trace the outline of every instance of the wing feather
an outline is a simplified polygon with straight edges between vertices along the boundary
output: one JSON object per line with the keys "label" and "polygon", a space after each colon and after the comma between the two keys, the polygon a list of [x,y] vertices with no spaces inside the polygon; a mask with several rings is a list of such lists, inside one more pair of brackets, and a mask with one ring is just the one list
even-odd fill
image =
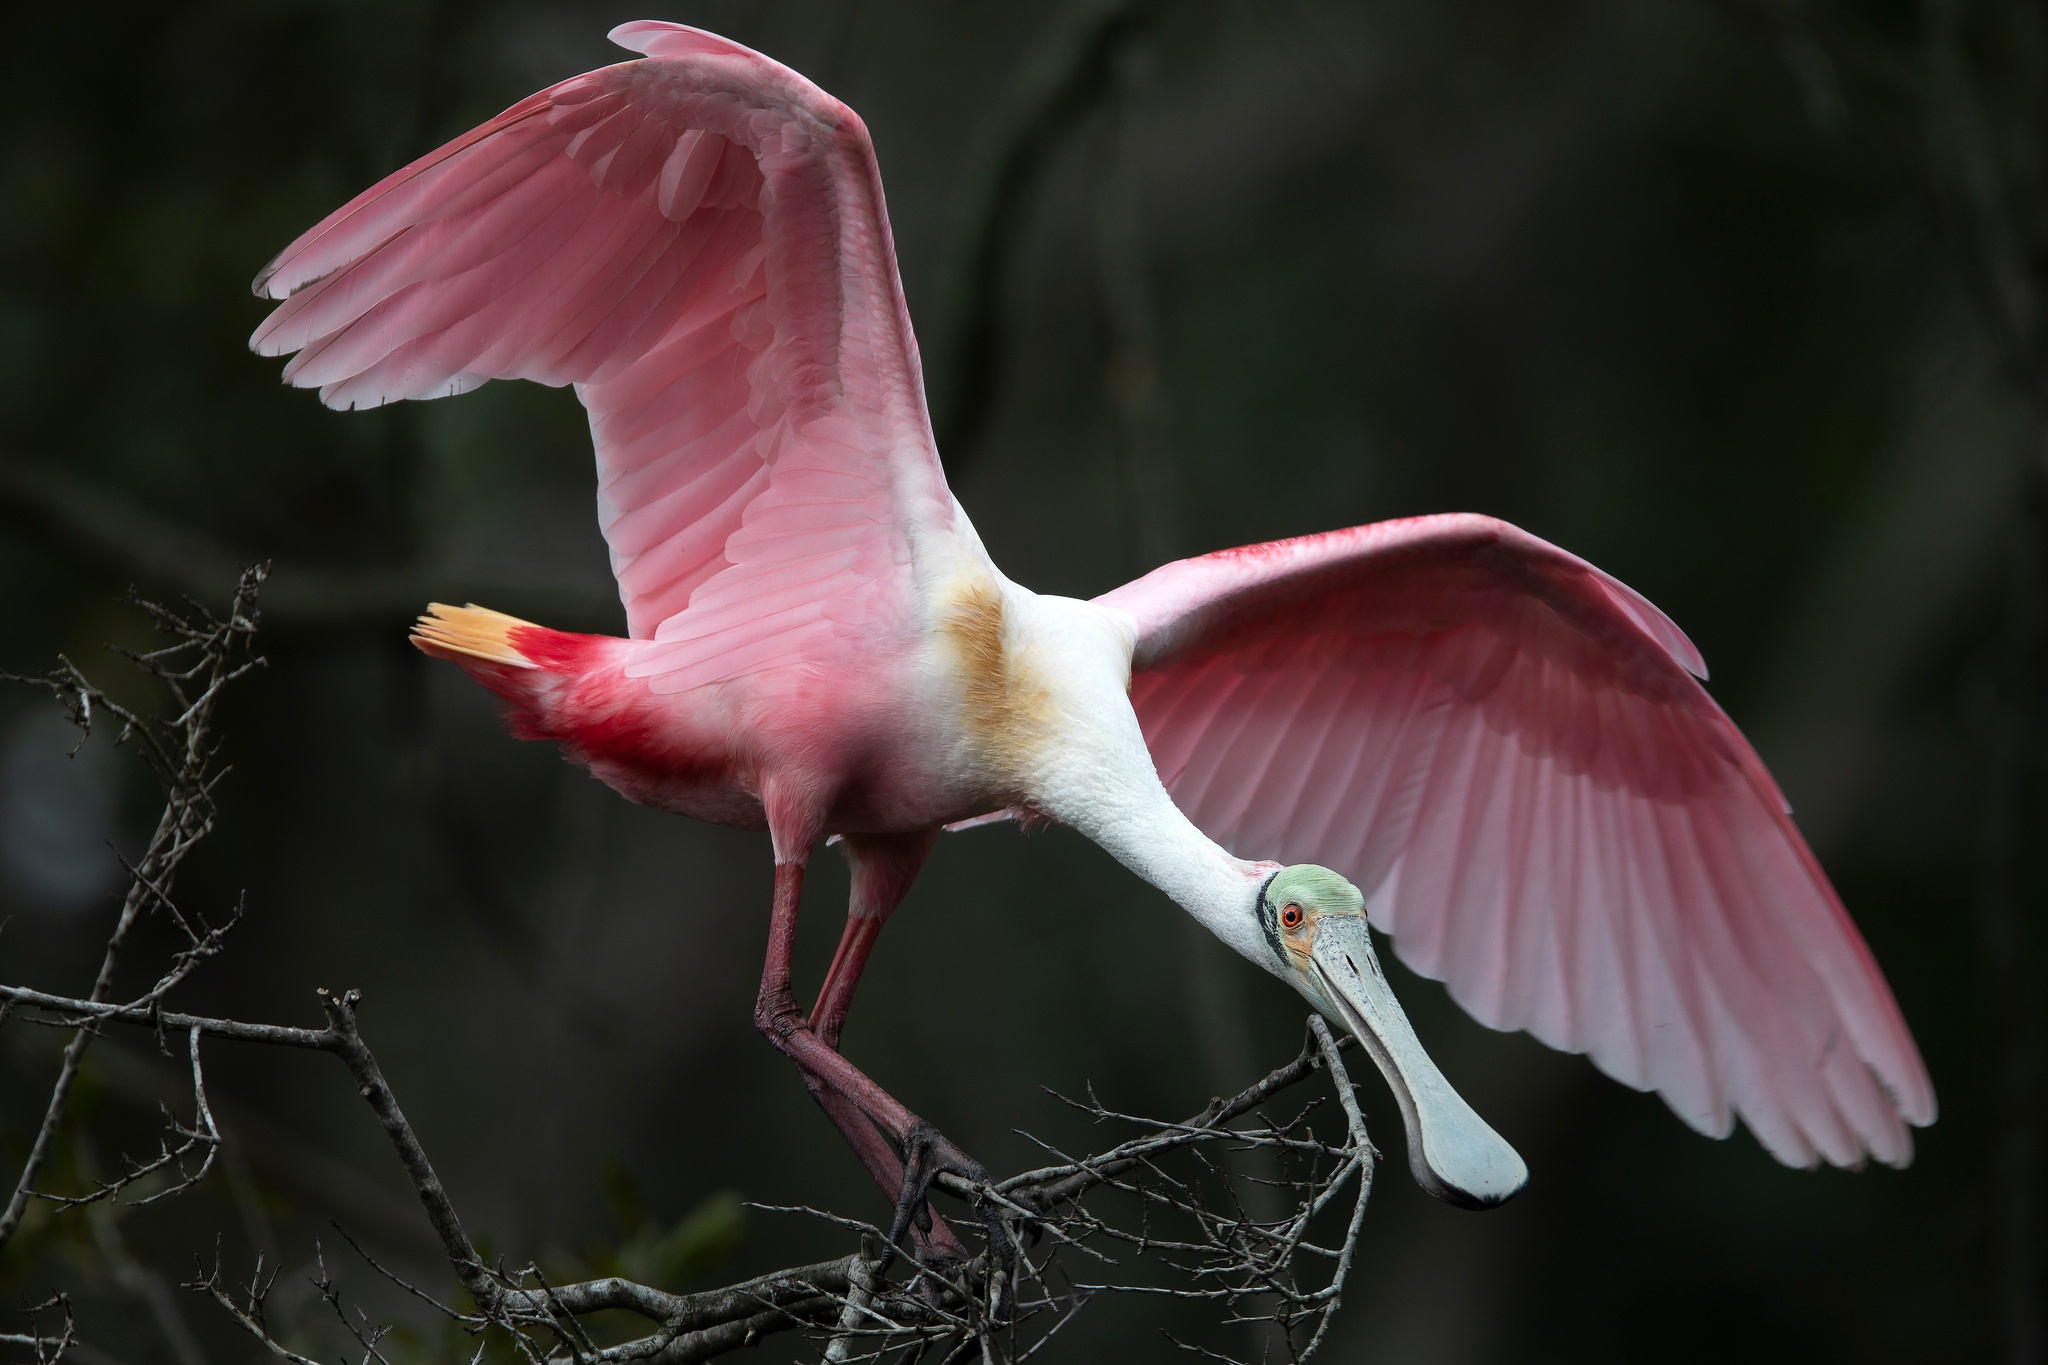
{"label": "wing feather", "polygon": [[1328,863],[1353,876],[1405,962],[1437,979],[1480,1021],[1587,1054],[1608,1075],[1662,1095],[1685,1123],[1724,1136],[1738,1114],[1772,1153],[1792,1165],[1910,1160],[1909,1127],[1933,1120],[1934,1092],[1886,984],[1752,749],[1698,683],[1705,666],[1686,637],[1646,599],[1584,562],[1490,518],[1451,516],[1383,524],[1182,561],[1097,600],[1130,614],[1138,628],[1131,697],[1164,783],[1196,824],[1238,854]]}
{"label": "wing feather", "polygon": [[339,408],[461,392],[498,377],[574,386],[590,416],[599,470],[599,511],[638,651],[631,668],[659,691],[676,691],[775,666],[847,659],[851,632],[900,629],[917,616],[916,545],[954,532],[955,511],[935,456],[872,147],[857,116],[792,71],[734,43],[678,25],[640,22],[612,34],[643,57],[561,82],[381,181],[294,242],[256,280],[258,293],[281,301],[251,341],[262,354],[294,354],[284,376]]}

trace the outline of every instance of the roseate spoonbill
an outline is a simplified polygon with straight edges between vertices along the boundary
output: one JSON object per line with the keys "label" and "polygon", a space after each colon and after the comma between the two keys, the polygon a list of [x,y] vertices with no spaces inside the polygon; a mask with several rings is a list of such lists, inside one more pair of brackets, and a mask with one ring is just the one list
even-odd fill
{"label": "roseate spoonbill", "polygon": [[[899,1238],[939,1169],[979,1176],[973,1161],[839,1055],[839,1032],[872,943],[946,825],[1004,811],[1077,828],[1364,1042],[1399,1099],[1415,1178],[1451,1203],[1490,1207],[1521,1188],[1524,1163],[1453,1091],[1419,1044],[1380,971],[1367,921],[1481,1021],[1575,1051],[1717,1137],[1740,1115],[1772,1154],[1792,1165],[1910,1160],[1908,1128],[1934,1119],[1933,1089],[1885,982],[1754,751],[1700,685],[1704,663],[1681,631],[1645,599],[1592,565],[1501,522],[1458,514],[1371,525],[1182,560],[1090,602],[1033,594],[1000,574],[941,476],[873,151],[859,117],[792,70],[717,35],[650,20],[615,28],[612,39],[643,56],[556,84],[373,186],[296,240],[255,280],[257,294],[280,301],[251,343],[335,409],[457,394],[499,377],[574,385],[591,418],[599,475],[598,505],[631,636],[566,634],[479,607],[432,606],[412,638],[505,698],[516,733],[551,740],[633,801],[771,834],[775,864],[770,940],[755,1016],[896,1205]],[[818,839],[841,835],[854,879],[843,939],[811,1011],[799,1008],[789,973],[804,868]]]}

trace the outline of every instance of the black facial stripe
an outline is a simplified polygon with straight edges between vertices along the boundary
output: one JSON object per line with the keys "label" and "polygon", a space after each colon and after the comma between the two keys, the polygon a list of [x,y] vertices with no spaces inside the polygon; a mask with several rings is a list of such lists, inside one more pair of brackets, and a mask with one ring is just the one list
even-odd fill
{"label": "black facial stripe", "polygon": [[1279,872],[1275,871],[1260,887],[1258,895],[1258,917],[1262,930],[1276,961],[1287,961],[1281,942],[1277,921],[1277,911],[1266,894]]}

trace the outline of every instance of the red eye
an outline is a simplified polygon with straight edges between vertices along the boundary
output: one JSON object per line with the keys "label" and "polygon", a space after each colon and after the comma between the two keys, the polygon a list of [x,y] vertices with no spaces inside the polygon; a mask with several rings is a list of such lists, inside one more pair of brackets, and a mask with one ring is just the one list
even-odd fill
{"label": "red eye", "polygon": [[1304,915],[1300,905],[1293,903],[1289,903],[1282,908],[1279,916],[1279,920],[1282,927],[1291,930],[1299,928],[1303,921]]}

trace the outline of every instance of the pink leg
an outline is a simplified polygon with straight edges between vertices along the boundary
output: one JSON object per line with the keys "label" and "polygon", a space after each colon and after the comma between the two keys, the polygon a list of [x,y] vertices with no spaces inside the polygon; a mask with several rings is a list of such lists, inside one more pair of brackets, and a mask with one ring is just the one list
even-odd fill
{"label": "pink leg", "polygon": [[[809,1027],[825,1045],[837,1051],[851,998],[882,925],[901,901],[935,840],[936,830],[908,836],[848,836],[843,844],[854,874],[848,914],[841,939],[809,1017]],[[812,1094],[888,1196],[895,1199],[903,1188],[903,1165],[873,1126],[836,1092],[805,1077]],[[928,1226],[912,1226],[921,1251],[936,1251],[943,1256],[964,1256],[964,1249],[936,1211],[926,1208]]]}
{"label": "pink leg", "polygon": [[[756,1027],[797,1064],[811,1092],[886,1191],[893,1168],[897,1206],[891,1233],[892,1244],[913,1224],[929,1218],[924,1195],[933,1174],[947,1170],[975,1180],[987,1179],[979,1165],[872,1081],[821,1039],[795,1003],[790,972],[804,864],[777,863],[767,958],[756,1008]],[[850,923],[847,937],[856,943],[851,952],[844,940],[818,1004],[835,1036],[875,931]],[[941,1222],[931,1220],[930,1245],[946,1251],[960,1246]],[[991,1211],[981,1211],[999,1254],[1009,1251],[1007,1239]],[[856,909],[861,909],[860,860],[856,861]],[[852,916],[873,921],[876,930],[885,914]],[[896,1150],[879,1143],[886,1136]]]}
{"label": "pink leg", "polygon": [[908,835],[848,836],[843,842],[853,873],[849,912],[841,940],[809,1019],[811,1029],[829,1046],[836,1050],[852,996],[881,927],[906,895],[937,837],[936,829]]}
{"label": "pink leg", "polygon": [[804,1072],[847,1100],[888,1136],[901,1142],[919,1122],[917,1117],[816,1036],[793,996],[790,973],[798,907],[804,870],[803,864],[781,863],[776,868],[768,951],[755,1012],[756,1027]]}
{"label": "pink leg", "polygon": [[830,1047],[837,1049],[852,995],[883,922],[880,918],[849,912],[841,940],[809,1018],[809,1027]]}
{"label": "pink leg", "polygon": [[[827,1085],[799,1069],[809,1093],[853,1149],[887,1198],[898,1200],[905,1181],[903,1164],[884,1138],[858,1109]],[[914,1219],[909,1229],[916,1242],[920,1260],[965,1260],[967,1252],[941,1216],[927,1206],[922,1227]]]}

